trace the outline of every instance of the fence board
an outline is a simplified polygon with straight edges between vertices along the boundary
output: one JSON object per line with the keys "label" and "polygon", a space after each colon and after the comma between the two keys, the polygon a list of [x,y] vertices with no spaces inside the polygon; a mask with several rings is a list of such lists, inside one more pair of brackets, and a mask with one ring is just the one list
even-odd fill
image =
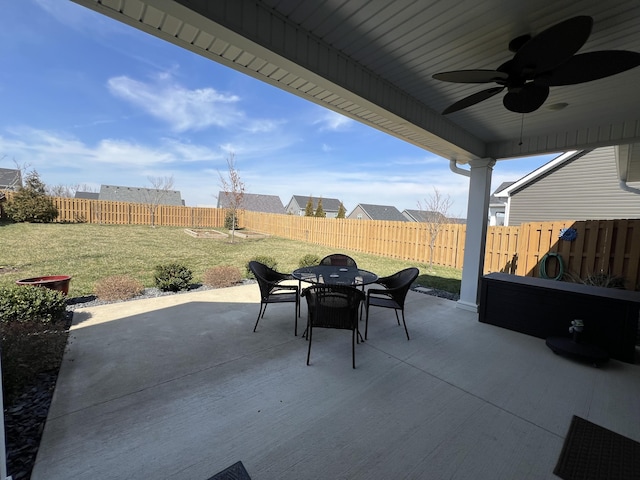
{"label": "fence board", "polygon": [[[619,273],[624,276],[627,281],[626,288],[634,290],[640,290],[640,220],[631,220],[625,236],[628,239],[625,246],[625,252],[624,256],[628,258],[627,268]],[[615,270],[611,273],[618,274],[619,272]]]}

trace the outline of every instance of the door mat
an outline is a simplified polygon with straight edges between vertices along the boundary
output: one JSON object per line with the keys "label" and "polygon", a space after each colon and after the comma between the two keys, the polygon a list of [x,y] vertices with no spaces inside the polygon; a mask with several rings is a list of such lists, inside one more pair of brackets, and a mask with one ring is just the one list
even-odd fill
{"label": "door mat", "polygon": [[252,480],[245,468],[241,461],[239,461],[213,476],[208,480]]}
{"label": "door mat", "polygon": [[565,480],[594,480],[599,479],[618,480],[640,479],[640,443],[574,415],[558,461],[553,473]]}

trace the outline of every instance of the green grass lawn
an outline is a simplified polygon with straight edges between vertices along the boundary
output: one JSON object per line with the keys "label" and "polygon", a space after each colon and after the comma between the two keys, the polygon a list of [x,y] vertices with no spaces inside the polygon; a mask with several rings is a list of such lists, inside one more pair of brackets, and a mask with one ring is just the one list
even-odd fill
{"label": "green grass lawn", "polygon": [[[245,275],[247,262],[257,256],[272,256],[278,261],[276,269],[282,272],[290,272],[298,267],[299,260],[306,254],[314,254],[321,258],[337,249],[274,237],[258,239],[244,239],[236,237],[235,242],[208,238],[196,238],[187,234],[182,227],[162,227],[83,224],[8,224],[0,224],[0,284],[9,284],[24,278],[48,275],[72,275],[69,297],[91,295],[97,280],[112,275],[129,275],[139,280],[147,287],[154,287],[153,274],[155,265],[177,261],[192,270],[194,283],[201,283],[205,269],[220,265],[237,266]],[[421,274],[416,283],[459,294],[462,271],[450,268],[434,266],[433,271],[428,271],[427,266],[390,258],[342,250],[356,260],[359,267],[372,271],[381,276],[388,275],[410,266],[419,266]]]}

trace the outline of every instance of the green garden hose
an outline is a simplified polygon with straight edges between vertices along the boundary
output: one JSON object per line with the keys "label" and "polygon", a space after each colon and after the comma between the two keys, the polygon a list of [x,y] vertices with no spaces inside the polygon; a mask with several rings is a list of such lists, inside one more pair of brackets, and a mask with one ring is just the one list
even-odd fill
{"label": "green garden hose", "polygon": [[552,279],[556,280],[560,280],[564,273],[564,264],[561,256],[557,253],[553,252],[548,252],[550,253],[545,254],[540,263],[540,274],[541,278],[548,279],[550,278],[547,273],[546,265],[549,257],[556,257],[558,264],[558,274]]}

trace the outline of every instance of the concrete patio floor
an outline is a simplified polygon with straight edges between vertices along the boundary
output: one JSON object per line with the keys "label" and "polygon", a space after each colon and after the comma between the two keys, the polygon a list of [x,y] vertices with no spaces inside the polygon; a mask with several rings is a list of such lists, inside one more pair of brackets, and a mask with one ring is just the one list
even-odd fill
{"label": "concrete patio floor", "polygon": [[[612,361],[599,369],[552,354],[543,340],[478,322],[477,315],[457,308],[455,302],[410,291],[405,312],[411,338],[408,342],[391,309],[372,309],[367,342],[356,346],[356,370],[351,369],[350,332],[315,330],[310,366],[305,366],[307,341],[293,335],[293,305],[269,305],[256,333],[252,332],[259,300],[257,284],[114,304],[77,311],[32,478],[36,480],[78,479],[175,479],[204,480],[237,461],[242,461],[253,480],[284,479],[550,479],[573,414],[640,441],[640,366]],[[303,331],[307,311],[303,304],[298,333]]]}

